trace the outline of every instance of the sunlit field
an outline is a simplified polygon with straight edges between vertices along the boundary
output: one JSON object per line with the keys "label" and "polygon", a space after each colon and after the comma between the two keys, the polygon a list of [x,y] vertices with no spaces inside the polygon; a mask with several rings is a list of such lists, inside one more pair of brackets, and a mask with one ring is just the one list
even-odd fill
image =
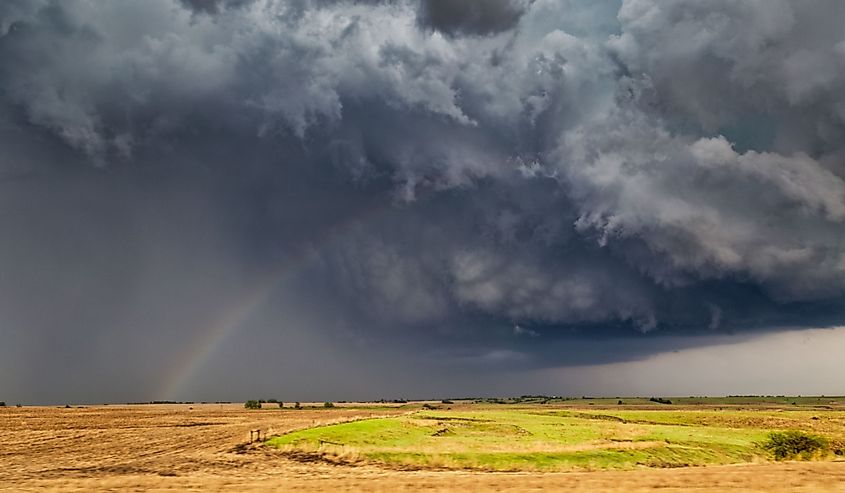
{"label": "sunlit field", "polygon": [[[745,409],[740,407],[697,409],[686,406],[669,406],[672,410],[644,409],[569,409],[537,404],[528,406],[514,405],[487,406],[464,405],[458,410],[442,405],[397,417],[367,420],[308,429],[271,438],[266,444],[291,452],[303,453],[349,463],[363,461],[401,468],[435,468],[504,471],[554,471],[696,466],[758,462],[780,459],[835,459],[843,453],[842,445],[845,441],[845,411],[810,409],[795,405],[796,409]],[[780,443],[784,438],[799,442],[798,449],[783,450],[792,442]]]}
{"label": "sunlit field", "polygon": [[[672,405],[643,399],[569,399],[535,398],[384,403],[304,403],[299,407],[266,403],[259,409],[246,409],[243,403],[29,407],[0,406],[0,491],[279,491],[397,491],[422,489],[428,491],[654,491],[842,491],[845,484],[845,462],[839,461],[845,426],[845,398],[777,398],[671,399]],[[796,444],[810,448],[780,458],[777,453]],[[772,448],[772,433],[785,439],[786,447]],[[260,429],[261,439],[250,436]]]}

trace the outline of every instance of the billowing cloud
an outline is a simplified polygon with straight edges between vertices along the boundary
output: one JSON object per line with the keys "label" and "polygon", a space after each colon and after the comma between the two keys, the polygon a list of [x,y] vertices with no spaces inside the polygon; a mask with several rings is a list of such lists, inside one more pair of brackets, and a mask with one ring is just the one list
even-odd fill
{"label": "billowing cloud", "polygon": [[598,245],[608,246],[618,240],[634,238],[647,244],[652,254],[646,261],[631,258],[658,283],[669,286],[711,278],[746,278],[760,284],[779,299],[807,299],[833,297],[843,292],[842,252],[838,247],[845,210],[845,181],[802,152],[791,155],[751,151],[739,154],[723,136],[694,139],[674,136],[649,120],[623,111],[567,134],[561,145],[562,174],[582,212],[575,224],[579,231],[595,235]]}
{"label": "billowing cloud", "polygon": [[622,33],[608,40],[608,45],[634,77],[647,79],[653,86],[652,108],[674,124],[694,124],[706,132],[730,132],[744,146],[789,152],[831,153],[840,150],[843,125],[842,90],[845,73],[845,38],[837,25],[845,14],[845,6],[836,1],[816,0],[800,4],[786,1],[736,3],[727,1],[707,4],[683,0],[666,2],[639,0],[625,2],[619,12]]}
{"label": "billowing cloud", "polygon": [[[630,360],[668,347],[655,339],[671,332],[673,344],[702,344],[688,335],[833,324],[845,318],[845,248],[842,241],[845,217],[845,83],[845,8],[834,0],[718,2],[683,0],[532,1],[152,0],[99,4],[74,0],[9,1],[0,6],[0,174],[4,208],[0,225],[11,239],[0,246],[3,334],[34,358],[49,338],[123,345],[153,333],[168,345],[161,368],[221,319],[257,339],[299,341],[315,352],[337,343],[344,350],[418,355],[420,365],[558,366],[585,359]],[[622,336],[643,339],[595,353],[559,342],[565,338],[616,340]],[[80,341],[69,365],[92,351]]]}

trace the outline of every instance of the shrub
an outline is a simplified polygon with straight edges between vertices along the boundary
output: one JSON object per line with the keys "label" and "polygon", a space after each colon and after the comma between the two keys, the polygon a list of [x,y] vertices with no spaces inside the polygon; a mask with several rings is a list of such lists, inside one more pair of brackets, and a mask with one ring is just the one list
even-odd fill
{"label": "shrub", "polygon": [[259,401],[255,400],[249,400],[245,402],[244,407],[247,409],[261,409],[262,405]]}
{"label": "shrub", "polygon": [[277,403],[280,409],[284,408],[284,402],[280,401],[277,401]]}
{"label": "shrub", "polygon": [[2,401],[0,401],[0,407],[6,407],[6,403]]}
{"label": "shrub", "polygon": [[669,405],[672,404],[672,401],[668,399],[651,397],[653,398],[648,399],[652,402],[657,402],[655,403],[665,404]]}
{"label": "shrub", "polygon": [[811,458],[814,454],[827,451],[829,445],[826,439],[822,437],[807,434],[800,431],[786,431],[784,432],[773,432],[768,435],[768,439],[763,445],[763,447],[773,453],[776,460],[781,460],[800,457],[807,459]]}
{"label": "shrub", "polygon": [[329,401],[325,402],[324,401],[323,407],[326,408],[331,408],[335,407],[334,403]]}
{"label": "shrub", "polygon": [[300,409],[301,407],[300,402],[295,402],[294,407],[296,409]]}
{"label": "shrub", "polygon": [[443,404],[453,404],[453,401],[452,401],[448,399],[445,399],[440,402]]}

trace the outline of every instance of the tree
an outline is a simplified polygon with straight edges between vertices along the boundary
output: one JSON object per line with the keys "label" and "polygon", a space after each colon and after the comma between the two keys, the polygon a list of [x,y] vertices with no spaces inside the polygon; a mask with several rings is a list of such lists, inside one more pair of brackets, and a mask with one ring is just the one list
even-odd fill
{"label": "tree", "polygon": [[262,407],[261,403],[259,401],[255,400],[249,400],[245,402],[244,407],[247,409],[261,409]]}
{"label": "tree", "polygon": [[323,407],[326,408],[331,408],[335,407],[334,403],[329,401],[326,402],[325,401]]}

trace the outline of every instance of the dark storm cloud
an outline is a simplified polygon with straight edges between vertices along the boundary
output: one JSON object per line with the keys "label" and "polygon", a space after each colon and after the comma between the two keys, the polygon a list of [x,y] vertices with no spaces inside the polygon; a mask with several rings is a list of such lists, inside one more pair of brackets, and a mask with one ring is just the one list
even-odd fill
{"label": "dark storm cloud", "polygon": [[[838,27],[845,16],[837,1],[696,2],[691,0],[420,2],[157,0],[105,3],[44,1],[5,1],[0,8],[0,175],[4,204],[0,225],[9,238],[0,245],[3,335],[19,349],[0,350],[3,358],[43,358],[44,347],[59,363],[97,373],[112,360],[88,358],[115,347],[140,347],[128,372],[137,380],[160,378],[187,350],[272,272],[280,272],[226,350],[233,362],[260,341],[282,344],[289,360],[331,349],[341,366],[364,354],[416,362],[407,379],[443,364],[494,371],[597,361],[625,360],[704,340],[686,335],[841,323],[844,314],[845,256],[844,106],[845,38]],[[362,364],[361,375],[377,379],[378,369]],[[613,351],[586,350],[606,343]]]}
{"label": "dark storm cloud", "polygon": [[198,13],[216,14],[225,9],[243,6],[253,2],[255,0],[179,0],[185,7],[189,8]]}
{"label": "dark storm cloud", "polygon": [[422,25],[450,34],[477,34],[484,35],[512,29],[517,23],[529,4],[529,0],[470,0],[457,2],[448,0],[422,0],[420,3],[419,20]]}

